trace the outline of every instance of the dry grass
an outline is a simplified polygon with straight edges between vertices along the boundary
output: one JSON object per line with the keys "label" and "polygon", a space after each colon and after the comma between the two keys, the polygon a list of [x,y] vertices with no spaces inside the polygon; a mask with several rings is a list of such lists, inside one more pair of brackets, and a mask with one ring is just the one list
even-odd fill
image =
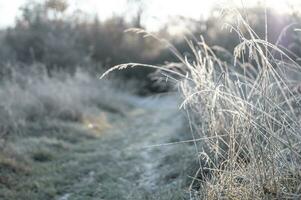
{"label": "dry grass", "polygon": [[[103,122],[98,122],[97,129],[104,124],[104,128],[109,126],[104,116],[101,117],[99,113],[115,113],[123,115],[131,105],[127,104],[121,99],[125,97],[123,93],[117,90],[113,83],[103,81],[99,81],[95,75],[94,76],[80,70],[76,71],[74,75],[59,72],[48,75],[44,66],[38,64],[31,66],[26,66],[26,68],[15,66],[7,66],[11,71],[7,76],[1,80],[0,93],[0,118],[1,122],[0,127],[0,138],[10,135],[23,134],[26,127],[34,124],[38,126],[43,122],[48,123],[52,121],[75,122],[84,122],[88,120],[103,120]],[[87,116],[96,116],[95,119],[87,119]]]}
{"label": "dry grass", "polygon": [[[301,168],[300,149],[301,145],[300,124],[300,92],[294,88],[298,87],[301,75],[301,67],[278,47],[268,42],[267,37],[263,39],[259,38],[238,11],[231,10],[230,15],[235,16],[236,25],[227,25],[232,31],[237,33],[240,38],[241,43],[236,47],[232,57],[234,65],[233,66],[219,59],[216,53],[219,50],[210,48],[201,37],[200,41],[196,39],[187,41],[192,53],[190,59],[179,54],[172,45],[164,41],[182,62],[181,68],[170,65],[164,67],[145,65],[144,66],[158,69],[164,76],[177,83],[184,99],[182,107],[187,111],[196,149],[201,165],[193,181],[190,186],[191,198],[210,199],[297,199],[301,198]],[[114,67],[105,74],[117,69],[121,69],[142,65],[132,63]],[[147,36],[153,36],[144,31],[135,29],[134,31]]]}
{"label": "dry grass", "polygon": [[[246,36],[237,28],[232,27],[240,36],[241,42],[236,48],[233,56],[235,66],[229,66],[217,58],[213,50],[206,45],[204,41],[200,41],[196,47],[192,42],[189,43],[194,53],[194,61],[184,63],[191,80],[181,81],[180,87],[185,99],[183,105],[189,112],[196,140],[200,137],[204,138],[200,153],[200,158],[206,159],[207,165],[202,166],[197,176],[201,178],[200,191],[191,191],[202,194],[202,198],[209,199],[231,199],[300,198],[301,181],[300,176],[300,107],[300,94],[293,91],[293,86],[298,84],[299,80],[290,77],[288,72],[293,72],[300,75],[301,67],[287,56],[276,46],[260,39],[239,13],[234,14],[238,19],[240,28],[248,30]],[[281,54],[281,60],[275,59],[273,51]],[[209,170],[211,175],[208,179],[202,172]]]}

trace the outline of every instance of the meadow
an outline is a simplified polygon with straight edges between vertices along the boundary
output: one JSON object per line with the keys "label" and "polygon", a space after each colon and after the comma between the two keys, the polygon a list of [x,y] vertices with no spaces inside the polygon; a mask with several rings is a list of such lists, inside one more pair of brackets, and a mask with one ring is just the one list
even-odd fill
{"label": "meadow", "polygon": [[299,13],[287,14],[278,14],[272,10],[259,7],[242,10],[233,8],[219,9],[210,18],[196,22],[186,35],[172,35],[166,26],[157,32],[149,32],[142,27],[139,16],[130,23],[117,15],[104,21],[83,19],[75,14],[70,15],[64,14],[65,4],[29,4],[23,8],[23,13],[14,26],[0,31],[0,199],[56,199],[60,200],[87,199],[271,199],[299,199],[301,194],[300,155],[300,110],[301,78],[300,53],[301,37]]}

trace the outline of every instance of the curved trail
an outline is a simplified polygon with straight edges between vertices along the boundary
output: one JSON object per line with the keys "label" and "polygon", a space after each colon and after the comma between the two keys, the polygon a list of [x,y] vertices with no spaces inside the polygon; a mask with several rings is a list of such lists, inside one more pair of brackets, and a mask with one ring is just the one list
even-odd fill
{"label": "curved trail", "polygon": [[62,164],[61,173],[67,173],[66,178],[72,176],[72,180],[62,188],[61,193],[56,199],[61,200],[92,199],[106,199],[104,200],[119,199],[182,199],[186,197],[185,190],[187,173],[194,151],[192,146],[185,144],[156,147],[149,147],[152,145],[175,142],[183,139],[189,135],[188,131],[184,128],[184,122],[183,117],[178,109],[178,102],[171,96],[164,97],[148,98],[144,99],[133,97],[128,99],[132,104],[134,108],[122,118],[115,118],[111,128],[105,131],[101,137],[91,141],[87,141],[74,146],[72,153],[65,155],[63,160],[57,162]]}

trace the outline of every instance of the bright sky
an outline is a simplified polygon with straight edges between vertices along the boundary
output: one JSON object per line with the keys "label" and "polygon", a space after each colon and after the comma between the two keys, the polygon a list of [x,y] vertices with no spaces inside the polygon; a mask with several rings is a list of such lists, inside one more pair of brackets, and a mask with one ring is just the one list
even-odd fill
{"label": "bright sky", "polygon": [[[245,6],[252,4],[256,4],[259,0],[183,0],[142,0],[146,8],[144,22],[150,29],[160,26],[161,22],[166,22],[168,18],[176,15],[180,15],[195,18],[205,17],[209,15],[210,10],[215,4],[224,5],[230,2],[234,2],[236,5],[241,6],[241,2],[244,2]],[[89,13],[97,13],[99,17],[103,19],[115,14],[130,13],[133,8],[129,8],[127,1],[129,0],[68,0],[72,10],[79,9]],[[13,24],[16,16],[20,14],[19,7],[27,2],[31,2],[33,0],[0,0],[0,27],[5,27]],[[301,0],[261,0],[262,3],[274,8],[279,11],[284,11],[288,9],[290,5],[301,4]],[[44,1],[42,0],[34,0],[37,1]]]}

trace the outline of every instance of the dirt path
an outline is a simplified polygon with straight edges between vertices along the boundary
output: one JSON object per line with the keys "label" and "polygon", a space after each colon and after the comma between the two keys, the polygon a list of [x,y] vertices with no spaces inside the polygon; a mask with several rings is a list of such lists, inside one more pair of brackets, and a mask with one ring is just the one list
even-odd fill
{"label": "dirt path", "polygon": [[172,97],[163,97],[159,98],[139,99],[138,98],[128,99],[136,106],[129,114],[128,112],[127,117],[115,123],[111,129],[107,131],[106,136],[100,140],[89,142],[74,149],[78,162],[74,163],[75,158],[65,165],[78,165],[79,168],[87,168],[80,179],[67,187],[66,193],[59,197],[60,200],[75,199],[108,199],[183,199],[184,192],[183,187],[185,184],[185,171],[193,153],[191,146],[183,145],[175,145],[164,147],[148,147],[157,144],[162,144],[181,140],[183,136],[188,134],[183,127],[183,118],[178,109],[178,102]]}
{"label": "dirt path", "polygon": [[163,97],[159,98],[151,98],[142,100],[137,98],[130,99],[136,107],[123,119],[115,123],[102,139],[82,144],[74,148],[74,154],[72,154],[69,162],[65,163],[66,168],[80,170],[85,169],[78,180],[67,186],[63,194],[58,197],[57,200],[94,199],[183,199],[185,180],[184,172],[188,168],[189,158],[193,153],[191,146],[183,145],[174,145],[166,147],[148,147],[152,145],[168,143],[180,140],[182,136],[188,134],[183,127],[183,120],[182,116],[178,110],[177,102],[171,97]]}

